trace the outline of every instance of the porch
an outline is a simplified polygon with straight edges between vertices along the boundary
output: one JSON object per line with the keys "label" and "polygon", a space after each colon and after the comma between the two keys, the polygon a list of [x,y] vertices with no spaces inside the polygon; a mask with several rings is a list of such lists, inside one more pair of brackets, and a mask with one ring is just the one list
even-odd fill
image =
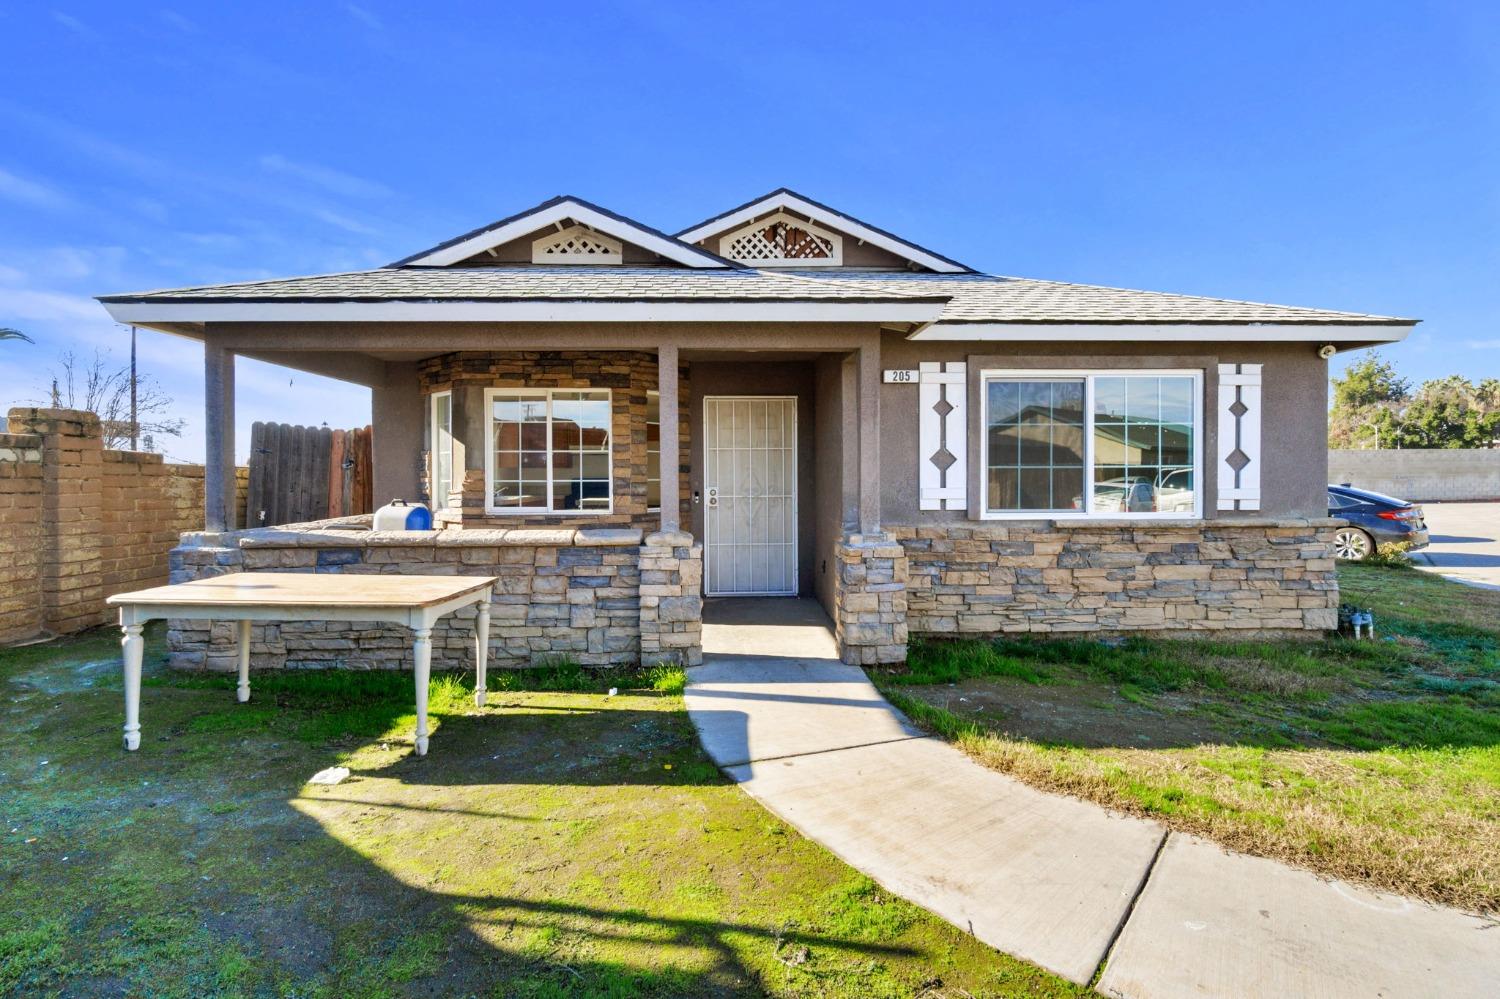
{"label": "porch", "polygon": [[[675,630],[664,646],[642,622],[666,598],[669,613],[700,624],[702,598],[778,595],[815,598],[836,621],[847,576],[841,555],[850,539],[880,536],[879,331],[868,328],[742,329],[730,351],[719,329],[695,337],[664,327],[623,335],[611,329],[607,351],[572,330],[505,338],[504,349],[471,349],[498,337],[444,329],[445,352],[414,355],[410,331],[389,336],[365,326],[347,337],[317,336],[361,350],[314,351],[283,329],[271,344],[252,330],[225,330],[205,343],[209,437],[204,535],[186,538],[174,561],[174,581],[207,570],[256,571],[316,567],[319,571],[508,572],[518,576],[496,607],[496,661],[520,666],[563,655],[594,666],[671,659],[694,663],[701,653]],[[375,501],[416,496],[435,510],[435,533],[385,537],[344,524],[295,525],[279,531],[235,531],[222,500],[220,479],[233,454],[233,358],[240,354],[366,384],[373,392],[373,473]],[[321,636],[325,650],[289,648],[280,630],[268,628],[256,648],[269,667],[277,656],[374,666],[388,640],[377,633]],[[888,613],[885,623],[847,636],[886,647],[879,653],[850,652],[851,662],[904,657],[905,629]],[[174,637],[182,665],[220,665],[228,637],[183,632]],[[465,655],[463,641],[455,635],[453,655]],[[672,550],[666,570],[656,549]]]}

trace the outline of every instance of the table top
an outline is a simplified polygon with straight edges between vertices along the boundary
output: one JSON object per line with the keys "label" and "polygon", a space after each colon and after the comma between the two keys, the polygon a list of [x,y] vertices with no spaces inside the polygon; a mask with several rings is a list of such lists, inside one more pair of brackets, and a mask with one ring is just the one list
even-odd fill
{"label": "table top", "polygon": [[254,607],[318,606],[333,607],[427,607],[489,587],[497,580],[492,576],[376,575],[327,573],[267,573],[233,573],[109,596],[107,603],[112,606],[184,605]]}

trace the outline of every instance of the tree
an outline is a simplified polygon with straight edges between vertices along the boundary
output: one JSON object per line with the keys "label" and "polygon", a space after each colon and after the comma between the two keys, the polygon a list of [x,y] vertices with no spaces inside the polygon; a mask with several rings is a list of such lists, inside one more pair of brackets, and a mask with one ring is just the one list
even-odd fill
{"label": "tree", "polygon": [[[121,450],[129,446],[133,428],[130,421],[131,371],[128,365],[115,367],[108,363],[106,355],[96,350],[90,361],[82,362],[71,352],[63,353],[51,375],[50,404],[55,408],[83,409],[93,412],[101,419],[104,447]],[[144,450],[155,450],[156,437],[180,437],[186,420],[167,416],[174,402],[149,374],[136,379],[138,430],[144,438]]]}
{"label": "tree", "polygon": [[0,327],[0,341],[11,340],[20,340],[29,343],[35,343],[29,336],[17,329],[6,327]]}
{"label": "tree", "polygon": [[1397,446],[1387,442],[1386,435],[1410,398],[1410,381],[1399,376],[1394,365],[1372,350],[1346,370],[1342,378],[1332,378],[1334,403],[1329,415],[1329,446],[1333,448],[1363,448]]}

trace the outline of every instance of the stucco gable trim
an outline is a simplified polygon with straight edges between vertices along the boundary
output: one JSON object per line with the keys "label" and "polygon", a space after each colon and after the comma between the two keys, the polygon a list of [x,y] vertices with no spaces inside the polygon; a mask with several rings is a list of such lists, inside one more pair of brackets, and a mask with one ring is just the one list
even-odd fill
{"label": "stucco gable trim", "polygon": [[838,231],[846,236],[858,239],[939,273],[972,273],[973,269],[789,190],[784,188],[678,233],[677,238],[689,243],[724,234],[779,209],[787,209]]}
{"label": "stucco gable trim", "polygon": [[687,267],[723,269],[736,266],[709,252],[635,221],[574,197],[560,196],[526,211],[399,261],[389,266],[450,266],[491,248],[530,234],[543,227],[570,219],[625,242],[630,243]]}

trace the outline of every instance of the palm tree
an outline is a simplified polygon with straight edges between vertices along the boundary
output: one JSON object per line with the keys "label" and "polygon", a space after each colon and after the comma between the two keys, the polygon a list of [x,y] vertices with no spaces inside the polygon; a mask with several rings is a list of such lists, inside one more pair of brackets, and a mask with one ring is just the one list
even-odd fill
{"label": "palm tree", "polygon": [[34,342],[30,337],[18,330],[6,327],[0,327],[0,341],[9,340],[21,340],[30,343]]}

